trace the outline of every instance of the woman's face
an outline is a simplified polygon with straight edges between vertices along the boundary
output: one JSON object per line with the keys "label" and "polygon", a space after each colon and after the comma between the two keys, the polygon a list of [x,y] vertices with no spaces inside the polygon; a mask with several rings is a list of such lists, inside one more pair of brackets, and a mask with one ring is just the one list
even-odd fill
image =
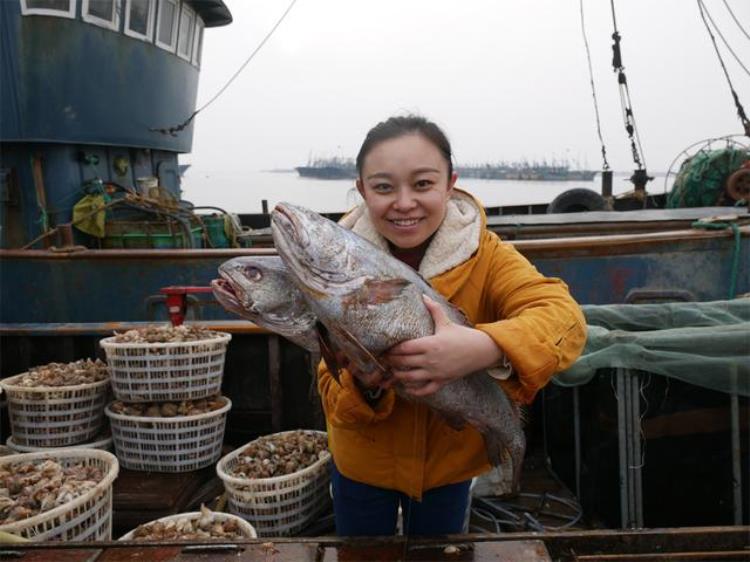
{"label": "woman's face", "polygon": [[414,133],[383,141],[375,145],[364,158],[360,177],[357,181],[357,188],[364,199],[375,227],[379,233],[397,247],[404,249],[414,248],[426,241],[439,227],[446,213],[446,206],[456,181],[456,173],[448,175],[448,163],[435,145],[420,134]]}

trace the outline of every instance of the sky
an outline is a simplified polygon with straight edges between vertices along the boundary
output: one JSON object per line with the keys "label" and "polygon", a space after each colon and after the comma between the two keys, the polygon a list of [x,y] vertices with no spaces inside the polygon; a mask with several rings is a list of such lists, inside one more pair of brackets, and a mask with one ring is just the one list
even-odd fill
{"label": "sky", "polygon": [[[305,164],[310,157],[355,156],[368,129],[393,114],[418,113],[436,121],[450,137],[457,164],[524,160],[565,160],[592,169],[601,169],[602,163],[581,24],[580,0],[299,0],[278,29],[227,90],[195,118],[193,152],[181,160],[197,169],[231,172],[290,168]],[[743,133],[731,94],[708,34],[702,22],[696,0],[615,0],[616,20],[635,119],[648,171],[665,172],[687,147],[705,139]],[[235,21],[227,27],[206,29],[197,106],[207,103],[245,61],[289,5],[289,0],[225,0]],[[624,125],[616,76],[611,67],[613,22],[610,1],[582,0],[604,142],[611,168],[625,172],[634,166]],[[750,68],[750,3],[746,0],[703,0],[710,15],[746,69]],[[750,77],[715,34],[733,86],[750,117]]]}

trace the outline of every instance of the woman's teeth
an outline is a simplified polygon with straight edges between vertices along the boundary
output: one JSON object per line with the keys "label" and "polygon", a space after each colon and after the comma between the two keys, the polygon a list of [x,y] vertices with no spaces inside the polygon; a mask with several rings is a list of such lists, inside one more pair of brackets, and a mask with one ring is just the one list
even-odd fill
{"label": "woman's teeth", "polygon": [[418,223],[420,219],[417,218],[413,219],[394,219],[390,221],[395,224],[397,226],[407,227],[408,226],[412,226]]}

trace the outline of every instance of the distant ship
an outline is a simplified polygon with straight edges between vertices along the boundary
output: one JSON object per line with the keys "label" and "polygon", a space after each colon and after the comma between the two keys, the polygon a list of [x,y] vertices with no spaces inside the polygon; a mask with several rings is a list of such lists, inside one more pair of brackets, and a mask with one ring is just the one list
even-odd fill
{"label": "distant ship", "polygon": [[[571,169],[569,163],[525,162],[518,162],[461,166],[456,167],[456,171],[461,178],[491,179],[496,180],[546,181],[592,181],[597,172],[592,170],[578,169]],[[301,177],[336,180],[345,179],[354,179],[358,176],[354,159],[348,158],[334,157],[332,158],[318,158],[308,161],[307,166],[300,166],[295,168]]]}
{"label": "distant ship", "polygon": [[333,158],[319,158],[308,162],[307,166],[300,166],[295,168],[301,177],[305,177],[321,179],[353,179],[357,177],[356,165],[354,160],[350,158],[343,158],[335,157]]}
{"label": "distant ship", "polygon": [[555,163],[549,164],[545,162],[540,163],[515,162],[511,163],[488,164],[469,166],[458,166],[456,170],[459,176],[465,178],[540,181],[589,181],[593,180],[597,172],[592,170],[573,169],[566,163]]}

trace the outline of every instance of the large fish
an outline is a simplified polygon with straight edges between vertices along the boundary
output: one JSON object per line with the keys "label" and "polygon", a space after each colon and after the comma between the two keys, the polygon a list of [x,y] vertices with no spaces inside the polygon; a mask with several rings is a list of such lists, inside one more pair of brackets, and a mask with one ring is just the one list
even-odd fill
{"label": "large fish", "polygon": [[278,256],[250,256],[235,258],[223,263],[219,268],[220,278],[211,282],[214,296],[224,308],[286,338],[309,351],[315,352],[319,351],[316,329],[317,318],[309,308],[304,298],[293,282],[285,265]]}
{"label": "large fish", "polygon": [[[399,342],[434,334],[434,322],[422,299],[425,294],[441,305],[452,322],[470,325],[463,313],[452,305],[411,268],[361,237],[312,211],[286,203],[279,203],[272,213],[272,233],[276,248],[313,312],[325,327],[322,350],[328,362],[334,357],[325,353],[329,343],[336,351],[342,351],[359,370],[366,373],[377,371],[388,377],[388,368],[378,357]],[[449,383],[431,395],[415,398],[397,384],[396,391],[404,398],[421,401],[444,416],[450,425],[460,429],[467,421],[483,435],[489,461],[496,466],[501,465],[503,449],[512,457],[515,491],[518,487],[525,446],[525,438],[518,410],[503,391],[485,371],[473,373]]]}

